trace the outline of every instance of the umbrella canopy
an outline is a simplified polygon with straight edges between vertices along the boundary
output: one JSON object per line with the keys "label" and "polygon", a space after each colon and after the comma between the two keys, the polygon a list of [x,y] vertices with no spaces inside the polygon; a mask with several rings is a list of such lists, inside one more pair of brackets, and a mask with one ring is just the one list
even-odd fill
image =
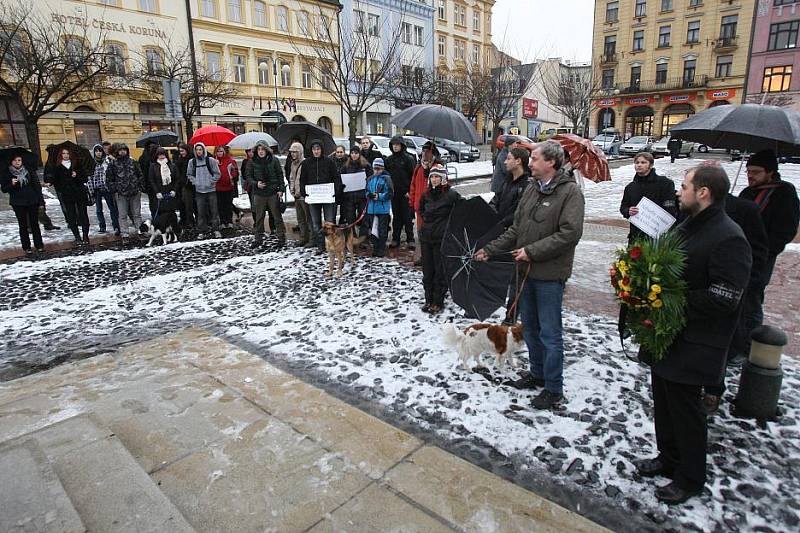
{"label": "umbrella canopy", "polygon": [[432,104],[422,104],[412,106],[398,113],[390,121],[401,128],[414,131],[424,136],[459,141],[474,145],[480,143],[481,139],[472,123],[461,113],[451,108],[445,106]]}
{"label": "umbrella canopy", "polygon": [[336,150],[336,144],[331,135],[328,131],[313,123],[305,121],[290,121],[279,126],[276,133],[276,137],[281,151],[287,151],[293,141],[297,140],[303,145],[306,157],[310,155],[310,142],[317,139],[323,143],[323,154],[330,154]]}
{"label": "umbrella canopy", "polygon": [[499,216],[481,197],[477,196],[459,203],[453,208],[441,247],[445,272],[454,302],[464,309],[467,317],[484,320],[505,303],[509,284],[514,273],[515,264],[508,255],[504,259],[481,262],[473,259],[473,253],[504,232]]}
{"label": "umbrella canopy", "polygon": [[48,168],[56,165],[61,151],[65,149],[69,150],[71,160],[75,162],[75,165],[89,173],[93,171],[95,166],[95,162],[92,154],[89,149],[78,145],[70,141],[65,141],[47,148],[48,157],[45,167]]}
{"label": "umbrella canopy", "polygon": [[18,146],[10,146],[0,150],[0,171],[4,171],[8,165],[10,167],[11,160],[17,156],[22,156],[23,165],[30,170],[35,170],[38,165],[37,157],[31,151],[26,148]]}
{"label": "umbrella canopy", "polygon": [[755,104],[717,106],[697,113],[671,128],[670,132],[675,138],[699,143],[716,148],[734,149],[753,153],[766,149],[771,149],[780,155],[800,155],[800,114],[780,107]]}
{"label": "umbrella canopy", "polygon": [[211,125],[202,127],[195,131],[188,144],[202,143],[206,146],[226,146],[232,139],[236,137],[236,134],[227,128],[217,125]]}
{"label": "umbrella canopy", "polygon": [[267,133],[259,132],[250,132],[239,135],[229,142],[228,146],[233,149],[252,149],[258,141],[265,141],[270,146],[275,146],[279,144],[276,139]]}
{"label": "umbrella canopy", "polygon": [[144,148],[149,143],[154,143],[161,147],[172,146],[177,143],[178,137],[176,133],[169,130],[160,130],[158,131],[153,131],[147,132],[138,138],[135,144],[137,148]]}
{"label": "umbrella canopy", "polygon": [[550,139],[560,143],[562,147],[568,155],[572,167],[580,171],[583,176],[596,183],[604,181],[611,181],[611,176],[607,160],[604,153],[587,139],[573,134],[557,134]]}

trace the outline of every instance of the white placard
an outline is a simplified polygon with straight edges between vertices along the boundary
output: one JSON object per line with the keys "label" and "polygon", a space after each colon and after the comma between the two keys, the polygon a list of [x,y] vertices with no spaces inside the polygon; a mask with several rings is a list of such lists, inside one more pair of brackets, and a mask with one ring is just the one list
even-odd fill
{"label": "white placard", "polygon": [[637,206],[638,210],[638,214],[630,217],[629,221],[638,228],[651,237],[657,238],[671,227],[676,222],[676,218],[648,198],[643,197]]}
{"label": "white placard", "polygon": [[308,204],[326,204],[335,203],[335,185],[332,183],[327,183],[323,184],[306,185],[305,189],[307,196],[304,201]]}
{"label": "white placard", "polygon": [[343,185],[345,186],[344,191],[349,192],[365,190],[366,186],[366,173],[363,171],[355,173],[347,173],[341,175]]}

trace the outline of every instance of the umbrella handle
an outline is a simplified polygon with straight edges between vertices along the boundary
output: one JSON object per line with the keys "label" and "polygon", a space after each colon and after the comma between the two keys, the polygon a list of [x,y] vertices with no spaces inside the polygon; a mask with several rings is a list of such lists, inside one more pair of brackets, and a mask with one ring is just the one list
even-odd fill
{"label": "umbrella handle", "polygon": [[747,151],[742,153],[742,158],[733,183],[729,192],[732,194],[737,184],[739,176],[741,172],[744,163],[745,155],[747,155]]}

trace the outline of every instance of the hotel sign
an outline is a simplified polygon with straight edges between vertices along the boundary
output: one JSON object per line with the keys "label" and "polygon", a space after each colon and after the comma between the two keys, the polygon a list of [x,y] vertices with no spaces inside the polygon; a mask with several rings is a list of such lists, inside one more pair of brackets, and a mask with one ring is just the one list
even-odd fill
{"label": "hotel sign", "polygon": [[74,16],[70,16],[56,13],[51,13],[52,22],[56,24],[76,26],[88,29],[89,27],[109,32],[124,33],[128,34],[158,37],[164,39],[168,38],[168,34],[158,28],[127,24],[116,22],[111,22],[95,18],[87,18]]}
{"label": "hotel sign", "polygon": [[707,91],[706,95],[707,99],[715,101],[718,100],[727,100],[735,96],[737,90],[733,89],[721,89],[719,90],[711,90]]}

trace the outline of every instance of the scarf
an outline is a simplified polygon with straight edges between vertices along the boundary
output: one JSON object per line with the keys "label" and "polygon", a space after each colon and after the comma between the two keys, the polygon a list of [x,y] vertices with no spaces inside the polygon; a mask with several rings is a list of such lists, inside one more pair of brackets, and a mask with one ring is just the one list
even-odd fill
{"label": "scarf", "polygon": [[759,212],[763,213],[767,206],[772,193],[782,184],[778,181],[773,181],[773,182],[755,187],[753,188],[759,192],[754,199],[759,208]]}
{"label": "scarf", "polygon": [[20,187],[25,186],[29,183],[29,176],[28,171],[24,165],[17,170],[13,165],[8,167],[11,174],[14,178],[18,179]]}
{"label": "scarf", "polygon": [[61,161],[62,166],[63,166],[68,169],[70,169],[72,164],[72,162],[71,160]]}
{"label": "scarf", "polygon": [[160,172],[163,186],[166,186],[170,184],[172,180],[171,177],[171,172],[168,165],[169,161],[166,159],[162,160],[157,160],[160,166]]}

